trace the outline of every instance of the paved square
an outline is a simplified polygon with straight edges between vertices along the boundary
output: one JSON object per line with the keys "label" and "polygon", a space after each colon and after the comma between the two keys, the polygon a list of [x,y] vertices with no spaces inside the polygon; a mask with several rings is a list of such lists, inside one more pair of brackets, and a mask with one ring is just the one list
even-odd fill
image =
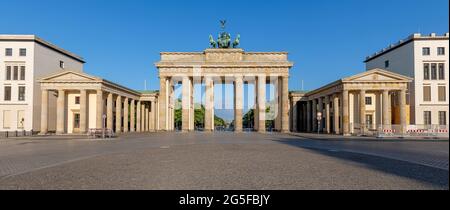
{"label": "paved square", "polygon": [[233,133],[197,133],[162,133],[128,134],[113,140],[70,139],[70,137],[56,137],[0,140],[0,189],[448,189],[448,170],[449,148],[448,141],[438,141],[366,140],[314,140],[302,137],[281,134]]}

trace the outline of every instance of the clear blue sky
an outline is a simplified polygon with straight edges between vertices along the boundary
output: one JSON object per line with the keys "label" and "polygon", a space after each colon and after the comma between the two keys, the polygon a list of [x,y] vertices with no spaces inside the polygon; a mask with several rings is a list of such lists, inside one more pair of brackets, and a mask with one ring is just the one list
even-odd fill
{"label": "clear blue sky", "polygon": [[301,80],[304,80],[304,90],[313,89],[332,81],[364,70],[363,58],[368,55],[415,32],[427,34],[433,32],[441,34],[449,31],[448,0],[379,0],[375,1],[349,0],[286,1],[282,0],[264,1],[173,1],[169,0],[157,1],[132,0],[128,1],[96,0],[59,1],[53,0],[26,1],[20,0],[9,1],[1,0],[0,33],[15,34],[35,34],[55,44],[84,57],[87,62],[85,66],[85,72],[109,79],[134,89],[143,89],[145,78],[149,89],[159,89],[156,67],[152,64],[159,60],[159,51],[201,51],[208,47],[208,34],[216,36],[219,31],[219,19],[227,19],[227,29],[233,36],[237,33],[241,34],[241,47],[247,51],[288,51],[290,60],[296,63],[291,71],[290,90],[301,89]]}

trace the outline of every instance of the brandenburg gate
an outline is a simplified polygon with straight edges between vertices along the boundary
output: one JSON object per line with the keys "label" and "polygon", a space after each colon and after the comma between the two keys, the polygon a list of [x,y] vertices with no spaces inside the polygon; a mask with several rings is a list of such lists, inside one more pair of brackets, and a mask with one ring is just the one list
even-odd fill
{"label": "brandenburg gate", "polygon": [[174,84],[182,84],[181,98],[182,104],[182,131],[194,131],[194,84],[202,83],[205,87],[205,108],[204,131],[214,131],[214,85],[221,82],[232,83],[234,87],[234,132],[242,132],[244,84],[253,83],[255,88],[254,131],[265,132],[266,128],[266,83],[274,84],[276,109],[274,123],[276,129],[282,132],[289,132],[289,92],[288,87],[289,71],[293,64],[287,60],[287,52],[247,52],[237,47],[239,43],[239,34],[232,44],[229,33],[222,32],[216,42],[210,35],[210,42],[211,48],[207,49],[202,52],[162,52],[160,61],[155,64],[159,72],[160,89],[159,96],[159,130],[166,131],[174,130]]}

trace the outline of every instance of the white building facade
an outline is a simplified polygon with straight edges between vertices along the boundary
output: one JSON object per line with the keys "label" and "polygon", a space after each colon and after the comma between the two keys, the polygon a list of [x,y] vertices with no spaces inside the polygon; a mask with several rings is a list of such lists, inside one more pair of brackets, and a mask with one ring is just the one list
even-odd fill
{"label": "white building facade", "polygon": [[410,108],[409,117],[410,124],[421,125],[436,125],[447,126],[449,121],[449,115],[448,111],[449,103],[448,95],[449,91],[449,63],[448,59],[449,55],[449,33],[442,35],[437,35],[433,33],[429,35],[414,34],[403,40],[386,48],[379,52],[367,57],[365,61],[367,70],[375,68],[381,68],[413,78],[413,81],[408,85],[407,102]]}
{"label": "white building facade", "polygon": [[[34,35],[0,35],[0,132],[9,131],[38,131],[40,127],[41,94],[39,82],[36,81],[45,76],[69,69],[73,71],[82,72],[85,61],[80,57],[72,53],[58,47]],[[56,95],[50,95],[49,100],[56,101]],[[49,112],[56,112],[55,107],[50,107]],[[48,125],[54,127],[57,125]]]}

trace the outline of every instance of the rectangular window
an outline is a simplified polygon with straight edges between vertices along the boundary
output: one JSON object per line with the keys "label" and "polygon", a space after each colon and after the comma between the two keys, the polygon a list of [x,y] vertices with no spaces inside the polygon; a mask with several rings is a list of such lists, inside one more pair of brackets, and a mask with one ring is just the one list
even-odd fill
{"label": "rectangular window", "polygon": [[444,86],[438,86],[438,101],[442,102],[446,101],[446,87]]}
{"label": "rectangular window", "polygon": [[431,101],[431,86],[423,86],[423,101]]}
{"label": "rectangular window", "polygon": [[366,126],[367,128],[371,128],[373,124],[373,115],[369,114],[367,115],[366,116]]}
{"label": "rectangular window", "polygon": [[424,66],[424,80],[429,80],[430,78],[430,65],[427,63],[425,63]]}
{"label": "rectangular window", "polygon": [[372,105],[372,97],[365,97],[365,104],[368,105]]}
{"label": "rectangular window", "polygon": [[18,80],[18,66],[14,66],[13,69],[13,80]]}
{"label": "rectangular window", "polygon": [[25,101],[25,87],[23,86],[19,86],[18,96],[18,100],[21,101]]}
{"label": "rectangular window", "polygon": [[446,111],[439,111],[439,125],[447,125],[446,120]]}
{"label": "rectangular window", "polygon": [[4,110],[3,113],[3,128],[5,129],[9,129],[11,124],[11,111],[9,110]]}
{"label": "rectangular window", "polygon": [[60,62],[59,66],[60,64],[60,68],[64,69],[65,67],[64,61],[60,61]]}
{"label": "rectangular window", "polygon": [[20,66],[20,80],[25,80],[25,66]]}
{"label": "rectangular window", "polygon": [[24,128],[25,120],[25,111],[23,110],[18,110],[17,113],[17,128],[22,129]]}
{"label": "rectangular window", "polygon": [[432,63],[431,66],[431,80],[436,80],[437,78],[437,67],[436,63]]}
{"label": "rectangular window", "polygon": [[438,47],[438,55],[445,55],[445,48],[443,47]]}
{"label": "rectangular window", "polygon": [[429,47],[425,47],[423,48],[422,49],[422,54],[425,55],[430,55],[430,48]]}
{"label": "rectangular window", "polygon": [[6,77],[5,75],[6,79],[7,80],[11,80],[11,66],[6,66]]}
{"label": "rectangular window", "polygon": [[26,56],[26,49],[24,48],[20,48],[19,51],[19,56]]}
{"label": "rectangular window", "polygon": [[439,80],[444,80],[445,78],[445,72],[444,63],[440,63],[438,64]]}
{"label": "rectangular window", "polygon": [[81,114],[78,113],[74,114],[74,128],[80,128],[80,115]]}
{"label": "rectangular window", "polygon": [[388,68],[390,63],[389,64],[389,60],[386,60],[385,63],[385,68]]}
{"label": "rectangular window", "polygon": [[4,89],[4,101],[11,101],[11,86],[5,86]]}
{"label": "rectangular window", "polygon": [[5,56],[12,56],[12,48],[6,48],[5,51]]}
{"label": "rectangular window", "polygon": [[80,104],[80,98],[81,97],[77,96],[75,98],[75,104]]}
{"label": "rectangular window", "polygon": [[424,124],[427,125],[431,125],[431,111],[424,111]]}

